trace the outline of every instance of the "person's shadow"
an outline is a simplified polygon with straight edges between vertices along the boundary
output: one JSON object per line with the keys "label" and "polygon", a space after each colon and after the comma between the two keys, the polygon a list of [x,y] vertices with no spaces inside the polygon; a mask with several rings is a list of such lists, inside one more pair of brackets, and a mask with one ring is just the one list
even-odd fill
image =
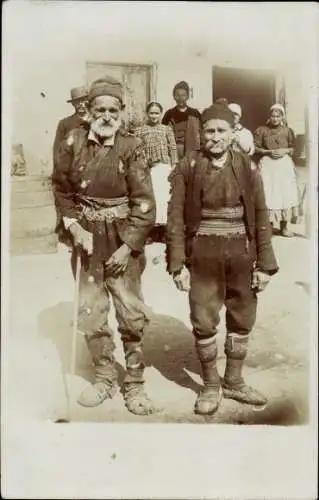
{"label": "person's shadow", "polygon": [[[200,386],[187,374],[187,370],[197,375],[200,374],[200,367],[194,347],[194,339],[192,333],[183,322],[170,316],[160,315],[155,315],[145,330],[144,350],[146,365],[155,367],[165,378],[181,386],[197,393]],[[257,412],[233,401],[226,400],[224,409],[211,417],[204,417],[204,421],[234,424],[259,425],[298,425],[307,423],[307,404],[303,401],[293,401],[290,396],[285,395],[270,402],[265,410]],[[41,312],[38,317],[38,326],[40,335],[51,340],[56,346],[59,353],[62,369],[62,375],[67,393],[66,374],[70,373],[70,366],[72,343],[72,320],[73,306],[72,302],[62,302]],[[87,381],[93,381],[94,372],[91,358],[84,337],[78,334],[76,345],[77,350],[75,375],[80,377]],[[117,363],[119,383],[122,385],[125,374],[124,369],[121,364]],[[252,359],[246,364],[252,367],[260,366],[260,360]],[[200,421],[194,417],[193,421]]]}
{"label": "person's shadow", "polygon": [[[199,385],[186,371],[200,374],[200,366],[196,355],[193,335],[184,323],[170,316],[154,315],[145,330],[144,337],[144,354],[146,366],[153,366],[167,379],[185,388],[198,392]],[[72,326],[73,302],[61,302],[41,312],[38,317],[38,329],[41,336],[49,339],[56,345],[60,358],[63,377],[70,372],[72,341]],[[92,362],[84,337],[78,333],[76,344],[76,360],[75,375],[91,382],[94,377],[94,370]],[[119,384],[122,385],[126,371],[121,364],[117,362],[117,367]]]}
{"label": "person's shadow", "polygon": [[155,314],[152,318],[149,325],[145,328],[144,345],[144,351],[146,364],[155,368],[167,379],[177,384],[182,387],[190,389],[197,393],[200,387],[198,383],[187,373],[189,371],[197,375],[201,373],[198,359],[196,354],[193,334],[190,330],[182,321],[167,315],[159,315]]}

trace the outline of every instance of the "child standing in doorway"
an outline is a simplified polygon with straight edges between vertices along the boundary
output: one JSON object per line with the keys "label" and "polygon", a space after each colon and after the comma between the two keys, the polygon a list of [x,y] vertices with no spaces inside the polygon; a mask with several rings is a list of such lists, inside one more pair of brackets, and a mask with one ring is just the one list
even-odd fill
{"label": "child standing in doorway", "polygon": [[[169,174],[176,165],[178,160],[176,144],[174,134],[172,128],[161,123],[163,108],[161,104],[157,102],[150,102],[146,109],[147,120],[143,126],[136,129],[135,133],[142,141],[147,162],[151,170],[151,174],[156,202],[156,224],[150,235],[150,241],[153,243],[165,243],[165,232],[167,217],[167,208],[170,192]],[[159,259],[155,257],[155,262]]]}

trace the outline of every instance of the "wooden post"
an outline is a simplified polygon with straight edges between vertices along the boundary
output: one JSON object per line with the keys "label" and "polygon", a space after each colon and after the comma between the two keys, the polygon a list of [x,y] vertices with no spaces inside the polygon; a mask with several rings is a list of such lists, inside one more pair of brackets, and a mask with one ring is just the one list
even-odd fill
{"label": "wooden post", "polygon": [[305,143],[306,165],[307,170],[308,168],[307,185],[306,187],[307,191],[306,197],[305,216],[305,236],[310,239],[312,234],[311,213],[312,209],[311,205],[312,191],[312,168],[315,167],[311,164],[312,158],[312,145],[311,147],[312,139],[310,136],[309,118],[309,113],[308,104],[305,107],[305,133],[306,139]]}

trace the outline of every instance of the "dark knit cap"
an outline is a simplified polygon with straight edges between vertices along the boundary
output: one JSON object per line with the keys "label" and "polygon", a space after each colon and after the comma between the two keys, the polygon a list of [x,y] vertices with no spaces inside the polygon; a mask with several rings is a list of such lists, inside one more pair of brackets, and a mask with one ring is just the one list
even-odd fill
{"label": "dark knit cap", "polygon": [[173,91],[173,95],[174,95],[176,90],[181,89],[185,90],[189,96],[189,93],[190,89],[188,83],[185,81],[180,81],[174,86]]}
{"label": "dark knit cap", "polygon": [[90,102],[95,98],[101,96],[111,96],[116,98],[120,100],[123,105],[123,93],[122,84],[117,80],[110,76],[106,76],[97,80],[93,82],[90,88],[88,98]]}
{"label": "dark knit cap", "polygon": [[228,99],[224,98],[220,98],[216,99],[216,100],[214,104],[221,104],[228,105],[229,103],[228,104]]}
{"label": "dark knit cap", "polygon": [[226,105],[220,103],[218,104],[214,104],[207,108],[202,112],[201,117],[202,123],[204,123],[208,121],[208,120],[215,119],[223,120],[227,122],[233,127],[234,125],[234,119],[233,114]]}

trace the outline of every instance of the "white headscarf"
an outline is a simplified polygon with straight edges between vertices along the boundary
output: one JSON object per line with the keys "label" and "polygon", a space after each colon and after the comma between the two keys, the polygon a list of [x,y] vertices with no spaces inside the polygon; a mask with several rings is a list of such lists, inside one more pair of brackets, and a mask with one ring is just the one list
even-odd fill
{"label": "white headscarf", "polygon": [[[285,125],[286,123],[286,113],[284,108],[281,104],[277,103],[273,105],[272,105],[270,109],[270,115],[273,110],[277,110],[281,112],[282,114],[282,125]],[[267,122],[268,124],[270,120],[267,120]]]}
{"label": "white headscarf", "polygon": [[282,114],[285,119],[285,117],[286,115],[284,107],[281,104],[277,103],[273,105],[272,105],[270,109],[271,113],[273,110],[277,110],[281,111]]}
{"label": "white headscarf", "polygon": [[233,113],[239,115],[239,117],[242,117],[242,111],[241,106],[235,103],[232,103],[228,105],[228,107],[232,112]]}

